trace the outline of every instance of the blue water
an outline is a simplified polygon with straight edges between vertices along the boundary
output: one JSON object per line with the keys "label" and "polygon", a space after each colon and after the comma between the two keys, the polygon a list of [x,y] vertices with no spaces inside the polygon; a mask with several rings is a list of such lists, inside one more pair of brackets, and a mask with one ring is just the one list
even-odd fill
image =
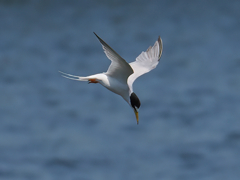
{"label": "blue water", "polygon": [[[161,180],[240,180],[240,35],[240,0],[172,1],[166,0],[135,0],[131,1],[117,0],[98,1],[98,0],[65,1],[19,0],[0,1],[0,179],[7,180],[117,180]],[[58,70],[73,74],[85,76],[106,71],[110,63],[103,52],[100,44],[92,32],[96,32],[102,38],[129,62],[134,61],[137,56],[155,42],[160,34],[163,40],[163,55],[157,68],[137,80],[134,84],[134,89],[142,103],[139,113],[140,122],[137,126],[133,111],[123,99],[97,84],[88,84],[84,82],[71,81],[60,76]]]}

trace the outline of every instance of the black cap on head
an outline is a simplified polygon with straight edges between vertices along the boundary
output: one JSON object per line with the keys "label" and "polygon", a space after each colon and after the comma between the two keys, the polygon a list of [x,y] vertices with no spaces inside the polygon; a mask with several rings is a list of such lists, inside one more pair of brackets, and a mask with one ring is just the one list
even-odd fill
{"label": "black cap on head", "polygon": [[137,106],[137,108],[138,110],[141,105],[140,101],[136,94],[133,92],[130,96],[130,101],[131,105],[135,110]]}

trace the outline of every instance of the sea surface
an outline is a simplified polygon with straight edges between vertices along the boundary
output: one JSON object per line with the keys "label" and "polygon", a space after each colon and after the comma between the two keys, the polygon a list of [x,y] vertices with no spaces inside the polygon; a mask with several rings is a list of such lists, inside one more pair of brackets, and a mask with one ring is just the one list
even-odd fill
{"label": "sea surface", "polygon": [[[200,1],[180,0],[16,0],[0,0],[0,180],[176,180],[240,180],[240,0],[204,0]],[[107,90],[99,84],[89,84],[85,82],[71,81],[60,76],[59,70],[71,74],[85,76],[106,71],[110,63],[105,55],[99,42],[93,33],[94,31],[127,61],[131,62],[157,40],[160,35],[163,41],[163,53],[159,64],[156,69],[138,79],[134,84],[134,90],[142,102],[139,112],[139,125],[137,125],[133,110],[121,97]]]}

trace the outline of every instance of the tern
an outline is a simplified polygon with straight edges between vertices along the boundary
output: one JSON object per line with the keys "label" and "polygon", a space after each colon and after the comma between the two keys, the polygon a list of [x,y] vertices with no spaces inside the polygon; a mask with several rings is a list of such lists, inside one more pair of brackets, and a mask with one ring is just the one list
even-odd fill
{"label": "tern", "polygon": [[94,33],[100,42],[104,51],[106,55],[111,61],[111,63],[107,71],[108,72],[100,73],[84,77],[65,73],[59,70],[63,77],[74,80],[81,81],[88,81],[88,83],[98,83],[105,87],[109,90],[119,95],[133,108],[136,118],[138,125],[139,121],[138,110],[141,105],[140,101],[138,97],[133,90],[133,84],[136,79],[140,76],[154,69],[158,65],[162,52],[163,45],[162,44],[162,40],[159,35],[157,40],[154,45],[149,47],[144,53],[144,51],[138,56],[134,62],[128,63],[117,53],[104,41],[94,32]]}

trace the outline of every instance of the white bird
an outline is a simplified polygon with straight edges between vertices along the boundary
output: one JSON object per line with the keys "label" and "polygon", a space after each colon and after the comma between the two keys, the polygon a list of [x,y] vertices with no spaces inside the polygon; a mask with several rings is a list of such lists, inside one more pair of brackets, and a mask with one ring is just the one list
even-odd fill
{"label": "white bird", "polygon": [[111,63],[107,71],[107,72],[92,75],[84,77],[68,74],[60,71],[63,77],[74,80],[81,81],[87,81],[90,83],[99,83],[105,87],[109,90],[123,97],[123,98],[133,109],[135,113],[136,119],[138,125],[139,119],[138,114],[138,110],[141,104],[139,99],[133,90],[133,82],[140,76],[150,71],[155,68],[158,64],[162,53],[162,47],[163,49],[162,42],[160,35],[152,48],[151,45],[144,53],[144,51],[138,56],[134,62],[128,63],[118,54],[106,43],[95,33],[94,33],[99,40],[107,57],[111,60]]}

